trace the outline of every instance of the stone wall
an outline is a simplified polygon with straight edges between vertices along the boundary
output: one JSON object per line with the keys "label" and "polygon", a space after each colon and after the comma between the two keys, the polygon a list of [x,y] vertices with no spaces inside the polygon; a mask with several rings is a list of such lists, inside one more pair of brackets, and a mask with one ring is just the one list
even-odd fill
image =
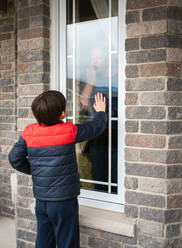
{"label": "stone wall", "polygon": [[11,1],[11,4],[9,4],[7,13],[1,12],[0,15],[0,213],[13,218],[15,213],[14,204],[12,200],[12,189],[16,188],[14,187],[13,180],[11,180],[11,174],[13,171],[10,166],[7,159],[7,154],[16,139],[16,86],[16,66],[17,68],[16,59],[16,24],[15,3]]}
{"label": "stone wall", "polygon": [[125,152],[126,166],[126,176],[125,180],[126,194],[126,204],[125,211],[126,215],[132,218],[136,218],[138,225],[138,247],[143,247],[152,248],[173,247],[177,248],[182,247],[182,234],[180,230],[181,224],[182,190],[181,166],[182,158],[182,140],[181,131],[182,124],[181,119],[182,93],[181,88],[182,78],[182,5],[181,1],[171,1],[161,0],[151,1],[127,0],[127,32],[126,49],[127,53],[126,82],[126,148]]}
{"label": "stone wall", "polygon": [[[17,101],[17,117],[18,115],[17,127],[18,133],[19,135],[26,125],[35,121],[30,108],[32,101],[35,96],[48,89],[49,89],[50,79],[50,14],[49,1],[43,0],[32,0],[30,1],[22,0],[17,7],[18,19],[18,78]],[[34,210],[35,202],[32,191],[32,181],[30,176],[26,176],[19,173],[17,176],[18,190],[16,206],[17,232],[17,247],[24,247],[33,248],[36,235],[36,226]]]}

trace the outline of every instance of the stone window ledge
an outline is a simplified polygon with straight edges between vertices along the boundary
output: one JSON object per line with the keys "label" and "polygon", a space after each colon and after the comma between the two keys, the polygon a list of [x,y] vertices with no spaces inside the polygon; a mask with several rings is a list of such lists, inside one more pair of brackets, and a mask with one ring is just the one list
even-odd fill
{"label": "stone window ledge", "polygon": [[106,210],[98,209],[81,205],[79,207],[79,213],[80,225],[95,229],[104,231],[130,237],[134,237],[135,235],[135,229],[136,221],[126,217],[124,213],[120,213]]}

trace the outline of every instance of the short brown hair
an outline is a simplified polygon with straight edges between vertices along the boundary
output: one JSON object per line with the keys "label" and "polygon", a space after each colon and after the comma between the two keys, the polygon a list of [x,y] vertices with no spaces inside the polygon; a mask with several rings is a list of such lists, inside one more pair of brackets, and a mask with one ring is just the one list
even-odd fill
{"label": "short brown hair", "polygon": [[53,90],[49,90],[47,91],[46,91],[41,94],[34,99],[31,106],[32,111],[36,119],[39,124],[44,124],[47,126],[48,126],[60,123],[60,119],[59,119],[62,112],[65,111],[66,107],[66,100],[64,96],[61,92]]}

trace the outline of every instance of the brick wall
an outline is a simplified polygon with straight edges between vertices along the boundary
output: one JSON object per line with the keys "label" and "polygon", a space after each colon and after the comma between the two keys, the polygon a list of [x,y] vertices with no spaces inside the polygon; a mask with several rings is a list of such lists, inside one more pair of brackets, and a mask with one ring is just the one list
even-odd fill
{"label": "brick wall", "polygon": [[182,192],[182,175],[181,171],[182,153],[181,119],[182,93],[181,80],[182,74],[182,1],[153,0],[153,1],[127,0],[127,32],[126,49],[127,53],[126,82],[126,148],[125,152],[126,166],[126,176],[125,180],[126,194],[126,203],[125,212],[127,216],[137,219],[138,227],[138,241],[137,246],[150,248],[159,247],[182,247],[182,234],[180,230],[181,222]]}
{"label": "brick wall", "polygon": [[14,13],[15,7],[13,1],[8,7],[8,12],[6,13],[1,12],[0,15],[0,183],[0,213],[7,216],[14,217],[14,204],[12,200],[11,191],[11,173],[13,172],[7,160],[7,154],[10,149],[16,138],[16,74],[16,24],[16,16]]}
{"label": "brick wall", "polygon": [[[50,14],[49,1],[43,0],[33,0],[29,1],[23,0],[19,2],[17,7],[18,17],[18,78],[17,101],[17,113],[18,119],[17,124],[18,134],[22,131],[26,125],[32,122],[35,122],[30,107],[31,103],[35,96],[48,89],[49,89],[50,77],[50,39],[49,41],[50,33]],[[19,173],[17,178],[18,186],[18,193],[16,206],[17,222],[17,247],[24,247],[33,248],[36,235],[36,226],[34,210],[34,204],[35,202],[32,191],[32,184],[31,177],[23,175]]]}

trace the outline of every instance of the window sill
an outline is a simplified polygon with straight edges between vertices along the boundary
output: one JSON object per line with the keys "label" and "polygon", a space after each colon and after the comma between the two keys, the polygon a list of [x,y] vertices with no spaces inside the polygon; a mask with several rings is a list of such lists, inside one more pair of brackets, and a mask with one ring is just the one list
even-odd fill
{"label": "window sill", "polygon": [[135,235],[135,227],[136,223],[135,220],[129,219],[131,218],[126,217],[124,213],[121,213],[104,210],[80,205],[79,207],[79,211],[80,225],[95,229],[104,231],[130,237],[134,237]]}

